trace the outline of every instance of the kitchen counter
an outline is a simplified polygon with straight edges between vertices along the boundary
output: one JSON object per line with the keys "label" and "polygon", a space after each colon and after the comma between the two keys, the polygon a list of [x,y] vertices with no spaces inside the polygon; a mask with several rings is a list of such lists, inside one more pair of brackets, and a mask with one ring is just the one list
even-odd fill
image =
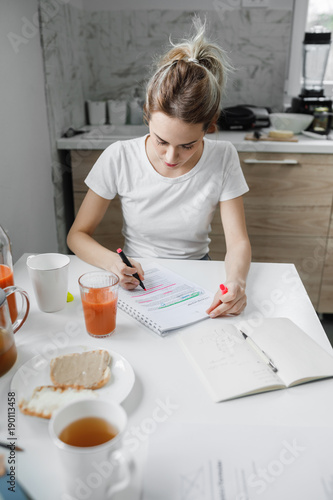
{"label": "kitchen counter", "polygon": [[[331,140],[313,139],[301,134],[296,136],[299,142],[269,141],[251,141],[243,139],[250,132],[246,131],[222,131],[206,135],[211,139],[231,141],[239,152],[261,152],[284,153],[299,153],[322,154],[329,154],[333,153],[333,136],[331,133]],[[87,132],[82,134],[73,136],[72,138],[61,138],[57,140],[57,148],[63,150],[103,150],[113,142],[120,140],[125,140],[144,135],[148,132],[148,128],[144,125],[126,125],[122,126],[110,125],[104,125],[100,126],[86,126],[82,128]],[[267,133],[267,130],[262,131]]]}

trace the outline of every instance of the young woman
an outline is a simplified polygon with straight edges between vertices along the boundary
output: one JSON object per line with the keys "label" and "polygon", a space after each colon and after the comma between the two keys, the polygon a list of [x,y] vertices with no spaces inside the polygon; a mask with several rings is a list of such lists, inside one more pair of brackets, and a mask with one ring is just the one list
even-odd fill
{"label": "young woman", "polygon": [[196,18],[194,22],[196,32],[193,37],[172,47],[161,59],[155,72],[148,83],[144,114],[150,130],[147,136],[112,144],[102,153],[85,181],[89,189],[68,236],[68,244],[72,251],[84,260],[94,265],[115,272],[120,278],[120,285],[127,289],[134,289],[139,283],[132,275],[137,272],[144,280],[144,272],[140,264],[131,258],[132,268],[125,265],[118,254],[100,245],[92,236],[96,228],[101,221],[112,199],[118,194],[121,201],[124,221],[123,232],[125,239],[124,252],[131,257],[150,257],[184,259],[208,259],[210,225],[215,209],[219,205],[227,250],[225,258],[227,294],[218,290],[211,306],[206,312],[212,317],[228,314],[239,314],[246,305],[245,285],[251,258],[251,251],[245,223],[242,196],[248,189],[240,167],[237,152],[231,143],[207,139],[206,132],[215,122],[221,110],[221,98],[229,67],[222,49],[205,39],[205,26]]}

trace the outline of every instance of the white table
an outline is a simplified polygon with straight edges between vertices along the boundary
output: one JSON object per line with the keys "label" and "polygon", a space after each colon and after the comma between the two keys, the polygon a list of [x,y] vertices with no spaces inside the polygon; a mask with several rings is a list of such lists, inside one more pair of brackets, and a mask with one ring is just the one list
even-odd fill
{"label": "white table", "polygon": [[[0,381],[1,399],[0,441],[7,439],[7,395],[12,377],[21,364],[37,354],[50,357],[61,341],[71,345],[83,345],[111,349],[123,355],[133,367],[136,377],[134,388],[123,404],[129,418],[129,435],[138,441],[138,450],[134,457],[137,463],[137,469],[132,486],[116,497],[134,500],[140,497],[140,467],[144,467],[144,455],[149,436],[148,423],[161,401],[173,404],[167,422],[196,423],[242,426],[245,420],[248,425],[261,425],[332,428],[333,416],[333,380],[331,379],[217,404],[213,403],[177,342],[177,331],[162,338],[141,325],[122,311],[118,311],[116,333],[109,338],[95,340],[88,335],[85,330],[77,281],[79,276],[92,267],[71,255],[69,290],[74,296],[74,301],[67,304],[63,311],[51,314],[39,312],[26,268],[26,254],[21,257],[14,268],[15,283],[28,291],[31,301],[31,311],[25,324],[15,337],[18,350],[18,359],[15,365]],[[293,264],[252,263],[247,284],[248,305],[241,317],[215,319],[220,322],[226,321],[235,323],[245,320],[254,323],[264,316],[290,318],[330,353],[331,347]],[[61,498],[61,474],[56,454],[49,439],[47,421],[23,415],[16,411],[16,432],[18,443],[25,451],[17,454],[16,472],[18,479],[36,500],[57,500]],[[224,262],[206,261],[180,261],[162,260],[163,265],[214,292],[225,279]],[[75,335],[63,335],[69,328]],[[144,268],[146,260],[141,259]]]}

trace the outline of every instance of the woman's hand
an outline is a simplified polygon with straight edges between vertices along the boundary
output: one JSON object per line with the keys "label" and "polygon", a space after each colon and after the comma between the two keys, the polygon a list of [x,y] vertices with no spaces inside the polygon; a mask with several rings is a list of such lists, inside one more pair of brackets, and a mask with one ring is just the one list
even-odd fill
{"label": "woman's hand", "polygon": [[134,267],[127,266],[119,257],[113,267],[112,271],[119,276],[120,284],[124,289],[131,290],[135,289],[139,285],[139,281],[132,276],[137,272],[142,282],[144,278],[144,272],[140,264],[136,261],[132,259],[128,259]]}
{"label": "woman's hand", "polygon": [[227,292],[222,292],[220,288],[215,295],[213,301],[211,305],[207,310],[207,314],[212,318],[219,316],[232,315],[237,315],[241,313],[246,306],[247,302],[245,291],[245,287],[236,282],[227,282],[226,286],[228,290]]}

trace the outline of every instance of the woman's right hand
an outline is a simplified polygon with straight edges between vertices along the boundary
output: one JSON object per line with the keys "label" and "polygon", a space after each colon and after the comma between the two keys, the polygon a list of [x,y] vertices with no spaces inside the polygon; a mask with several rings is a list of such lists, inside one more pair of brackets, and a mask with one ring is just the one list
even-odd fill
{"label": "woman's right hand", "polygon": [[133,259],[129,259],[133,267],[126,266],[119,257],[119,262],[117,261],[114,265],[112,271],[119,276],[120,284],[124,289],[131,290],[135,289],[139,285],[139,281],[132,276],[137,272],[142,282],[144,279],[144,272],[141,265]]}

